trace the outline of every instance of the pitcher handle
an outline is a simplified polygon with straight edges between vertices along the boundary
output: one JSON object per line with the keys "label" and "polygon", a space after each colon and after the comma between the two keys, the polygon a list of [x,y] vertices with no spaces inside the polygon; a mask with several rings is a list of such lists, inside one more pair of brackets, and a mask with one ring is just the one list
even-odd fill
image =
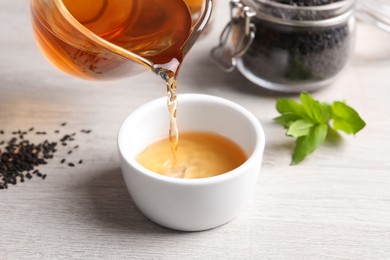
{"label": "pitcher handle", "polygon": [[229,72],[233,71],[236,65],[236,59],[244,55],[251,45],[254,39],[256,29],[255,25],[251,22],[251,18],[255,16],[256,12],[249,7],[244,5],[240,0],[231,0],[230,4],[231,12],[231,20],[224,29],[220,37],[220,42],[218,46],[212,49],[211,53],[211,57],[224,71]]}

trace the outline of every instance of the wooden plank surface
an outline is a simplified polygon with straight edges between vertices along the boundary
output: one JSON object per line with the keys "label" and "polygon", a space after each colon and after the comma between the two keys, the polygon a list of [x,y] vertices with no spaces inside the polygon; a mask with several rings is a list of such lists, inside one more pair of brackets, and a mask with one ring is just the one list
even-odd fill
{"label": "wooden plank surface", "polygon": [[[228,16],[228,3],[219,0],[211,33],[199,41],[185,61],[179,80],[179,93],[202,93],[216,95],[236,101],[254,113],[264,127],[267,139],[262,172],[252,199],[246,209],[233,221],[221,227],[203,232],[185,233],[169,230],[155,225],[140,214],[128,194],[120,172],[116,141],[117,132],[124,118],[139,105],[165,94],[162,82],[150,72],[114,82],[89,82],[70,77],[52,67],[40,53],[34,42],[31,30],[28,1],[1,0],[0,5],[0,128],[7,132],[33,127],[49,133],[44,137],[31,135],[32,139],[46,138],[55,141],[63,134],[77,132],[76,139],[72,144],[80,146],[71,155],[67,154],[69,147],[61,147],[53,160],[41,170],[47,174],[46,180],[36,178],[0,191],[0,259],[390,259],[390,45],[390,35],[364,24],[358,24],[356,50],[350,65],[341,78],[331,86],[315,93],[315,97],[325,101],[344,100],[357,109],[368,124],[365,130],[354,137],[344,136],[341,144],[337,147],[326,145],[297,167],[289,165],[293,143],[271,119],[277,115],[274,107],[277,94],[262,90],[245,80],[239,73],[224,74],[210,61],[209,50],[215,45]],[[84,161],[72,168],[60,163],[62,158],[75,162]],[[81,129],[92,129],[90,134],[79,133]],[[60,127],[62,122],[67,122],[66,126]],[[59,128],[60,134],[53,133]]]}

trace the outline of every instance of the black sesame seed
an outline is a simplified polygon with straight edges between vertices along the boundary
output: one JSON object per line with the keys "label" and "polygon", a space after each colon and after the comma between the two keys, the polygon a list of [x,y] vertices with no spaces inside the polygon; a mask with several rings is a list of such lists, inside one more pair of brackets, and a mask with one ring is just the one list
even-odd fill
{"label": "black sesame seed", "polygon": [[62,126],[66,126],[67,122],[64,122],[60,125]]}
{"label": "black sesame seed", "polygon": [[[29,132],[38,135],[47,135],[47,132],[43,131],[35,131],[33,126],[26,131],[18,130],[10,132],[13,135],[7,140],[0,140],[1,149],[0,152],[0,189],[8,189],[10,185],[15,185],[18,183],[16,182],[23,183],[33,178],[33,174],[43,179],[47,178],[47,174],[43,174],[40,169],[40,166],[47,164],[49,160],[53,159],[55,154],[57,151],[57,142],[52,142],[48,140],[45,140],[38,143],[34,143],[27,138]],[[75,141],[74,136],[77,134],[75,133],[65,135],[58,141],[65,147],[71,141]],[[68,167],[76,167],[75,163],[69,162]],[[64,157],[59,163],[63,164],[67,161]],[[4,130],[0,130],[0,135],[5,135]],[[74,151],[69,149],[66,153],[70,154]],[[74,149],[80,148],[79,145],[74,145]],[[77,164],[82,164],[83,160],[79,160]],[[60,130],[55,130],[54,133],[58,134]],[[85,133],[89,133],[91,130],[84,130]],[[66,122],[61,125],[66,126]]]}
{"label": "black sesame seed", "polygon": [[[349,26],[347,23],[340,23],[336,25],[321,27],[312,27],[303,29],[299,28],[294,29],[289,27],[285,27],[273,22],[266,22],[266,20],[254,18],[253,22],[256,28],[256,34],[252,44],[247,52],[243,57],[242,61],[248,71],[263,80],[280,84],[290,85],[312,84],[321,80],[332,78],[343,68],[347,60],[351,41]],[[283,20],[305,21],[323,19],[318,12],[302,12],[298,11],[283,12]],[[320,6],[335,2],[342,2],[342,0],[272,0],[275,2],[297,6]],[[279,9],[270,6],[263,11],[265,15],[276,16],[280,15]],[[280,60],[272,57],[278,57],[282,52],[286,61],[280,70],[271,70],[268,68],[275,67],[280,68]]]}
{"label": "black sesame seed", "polygon": [[62,142],[68,141],[67,140],[71,137],[69,135],[65,135],[59,140]]}

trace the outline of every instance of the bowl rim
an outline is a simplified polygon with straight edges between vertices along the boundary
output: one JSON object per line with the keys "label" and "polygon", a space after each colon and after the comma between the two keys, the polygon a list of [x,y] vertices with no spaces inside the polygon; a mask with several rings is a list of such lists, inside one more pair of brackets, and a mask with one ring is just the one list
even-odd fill
{"label": "bowl rim", "polygon": [[[223,182],[242,175],[247,172],[257,164],[261,165],[265,144],[265,137],[263,127],[259,121],[251,112],[240,105],[230,100],[212,95],[187,93],[187,94],[178,94],[178,103],[189,102],[207,102],[222,105],[236,111],[241,115],[249,122],[253,129],[256,137],[254,149],[245,162],[238,167],[226,173],[215,176],[205,178],[189,179],[185,179],[175,178],[158,174],[145,168],[137,162],[133,156],[129,155],[126,149],[124,141],[126,134],[126,130],[132,119],[139,113],[145,113],[145,110],[150,110],[156,106],[161,106],[162,103],[166,105],[166,97],[157,98],[144,104],[137,108],[126,117],[118,131],[117,142],[118,149],[121,156],[120,160],[124,160],[127,165],[135,169],[137,174],[141,174],[146,177],[169,184],[178,185],[191,186],[206,185]],[[126,174],[123,170],[122,168],[122,173]]]}

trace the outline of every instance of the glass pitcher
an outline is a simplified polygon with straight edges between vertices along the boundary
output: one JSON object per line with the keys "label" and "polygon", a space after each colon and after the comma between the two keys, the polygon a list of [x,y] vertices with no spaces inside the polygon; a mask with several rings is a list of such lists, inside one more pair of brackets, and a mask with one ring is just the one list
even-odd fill
{"label": "glass pitcher", "polygon": [[81,0],[31,0],[31,6],[33,29],[39,47],[52,63],[62,70],[72,75],[88,79],[106,80],[129,76],[145,71],[145,67],[159,74],[163,71],[170,71],[176,76],[183,58],[188,52],[206,25],[211,15],[212,5],[212,0]]}

